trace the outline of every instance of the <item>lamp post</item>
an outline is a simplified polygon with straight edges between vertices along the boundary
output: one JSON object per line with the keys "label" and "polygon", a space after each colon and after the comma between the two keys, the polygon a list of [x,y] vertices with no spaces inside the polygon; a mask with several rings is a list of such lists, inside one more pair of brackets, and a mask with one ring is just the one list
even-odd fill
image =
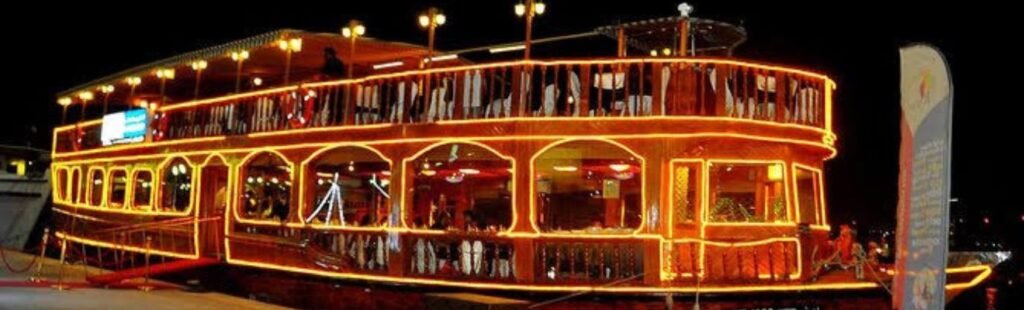
{"label": "lamp post", "polygon": [[285,52],[286,56],[284,77],[283,79],[285,85],[289,84],[290,78],[290,72],[291,66],[292,54],[300,52],[302,49],[302,38],[293,38],[291,39],[283,39],[278,42],[278,46],[281,50]]}
{"label": "lamp post", "polygon": [[87,107],[88,102],[94,99],[94,94],[90,91],[82,91],[77,94],[78,98],[82,101],[81,109],[80,122],[85,120],[86,109]]}
{"label": "lamp post", "polygon": [[203,71],[208,67],[208,63],[204,60],[193,61],[191,65],[192,69],[196,72],[196,78],[193,99],[198,99],[200,91],[200,87],[202,75]]}
{"label": "lamp post", "polygon": [[420,15],[418,19],[419,25],[428,31],[428,52],[427,57],[424,62],[425,66],[429,67],[434,55],[435,35],[437,27],[446,24],[446,16],[438,9],[434,7],[430,7],[427,11]]}
{"label": "lamp post", "polygon": [[125,78],[125,82],[130,88],[129,95],[126,101],[130,102],[133,98],[134,97],[136,88],[140,85],[142,81],[141,77],[135,76],[132,76]]}
{"label": "lamp post", "polygon": [[111,85],[107,84],[109,85],[104,85],[100,87],[99,88],[100,92],[104,94],[103,108],[102,115],[106,115],[108,111],[109,99],[111,95],[115,90],[115,85]]}
{"label": "lamp post", "polygon": [[677,54],[680,56],[686,56],[693,47],[689,45],[690,29],[690,22],[689,18],[694,9],[692,6],[685,2],[682,2],[677,8],[679,11],[682,18],[679,23],[678,27],[679,43],[678,41]]}
{"label": "lamp post", "polygon": [[349,65],[347,69],[347,78],[351,79],[353,75],[353,68],[357,38],[362,36],[365,34],[366,30],[365,26],[359,21],[354,19],[349,21],[348,26],[342,28],[341,32],[343,37],[349,39],[350,46],[349,51]]}
{"label": "lamp post", "polygon": [[248,59],[250,55],[249,51],[245,50],[239,50],[241,51],[231,52],[231,59],[237,63],[236,68],[236,74],[235,93],[239,93],[241,85],[241,75],[244,62]]}
{"label": "lamp post", "polygon": [[[357,20],[354,19],[349,21],[348,26],[343,27],[341,30],[343,37],[349,40],[349,63],[346,75],[347,79],[352,79],[353,73],[356,46],[357,38],[364,35],[366,31],[365,26]],[[352,83],[347,83],[345,89],[345,96],[343,112],[344,118],[344,124],[349,125],[355,124],[356,116],[355,118],[356,109],[352,101]]]}
{"label": "lamp post", "polygon": [[526,0],[514,6],[515,12],[517,16],[524,17],[526,25],[524,45],[524,59],[530,59],[532,34],[532,25],[534,17],[538,15],[542,15],[546,10],[546,5],[538,0]]}
{"label": "lamp post", "polygon": [[71,97],[62,97],[57,100],[57,102],[62,108],[62,112],[61,125],[66,124],[66,118],[67,114],[68,106],[73,103],[73,101]]}
{"label": "lamp post", "polygon": [[165,96],[166,84],[167,80],[173,80],[176,74],[175,69],[171,68],[164,68],[162,69],[157,69],[155,73],[156,77],[160,80],[160,100],[161,102],[165,101]]}

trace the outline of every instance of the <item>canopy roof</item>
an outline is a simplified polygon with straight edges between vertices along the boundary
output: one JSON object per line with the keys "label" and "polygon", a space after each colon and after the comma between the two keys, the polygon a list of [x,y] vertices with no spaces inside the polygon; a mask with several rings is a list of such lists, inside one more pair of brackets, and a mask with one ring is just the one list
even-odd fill
{"label": "canopy roof", "polygon": [[689,20],[690,37],[693,41],[692,50],[698,55],[713,54],[730,55],[731,51],[746,40],[747,33],[743,27],[713,20],[690,17],[675,16],[669,17],[657,18],[600,27],[594,31],[613,38],[617,37],[619,29],[623,29],[629,46],[643,51],[660,50],[667,48],[674,49],[678,41],[679,23],[685,19]]}
{"label": "canopy roof", "polygon": [[74,87],[59,93],[58,97],[71,97],[78,103],[77,93],[84,91],[94,91],[97,98],[103,97],[98,90],[103,85],[112,85],[116,88],[111,98],[125,98],[130,87],[125,81],[127,77],[140,77],[143,83],[137,87],[135,94],[140,96],[157,92],[159,81],[154,72],[159,69],[175,69],[175,79],[166,83],[165,95],[176,102],[193,97],[197,73],[191,67],[191,63],[202,60],[207,62],[207,67],[201,74],[201,98],[233,92],[238,63],[231,59],[231,53],[245,50],[251,54],[244,62],[241,76],[248,88],[250,79],[259,77],[265,85],[282,85],[288,54],[277,46],[280,40],[302,39],[301,50],[292,54],[290,61],[290,79],[292,83],[316,79],[325,63],[325,56],[331,49],[346,66],[352,64],[356,75],[366,74],[373,64],[397,61],[402,61],[402,65],[388,68],[385,72],[404,70],[417,67],[419,62],[428,52],[425,47],[406,43],[384,41],[366,37],[359,37],[356,42],[354,58],[350,51],[350,39],[331,33],[318,33],[287,29],[282,29],[170,57],[121,71]]}

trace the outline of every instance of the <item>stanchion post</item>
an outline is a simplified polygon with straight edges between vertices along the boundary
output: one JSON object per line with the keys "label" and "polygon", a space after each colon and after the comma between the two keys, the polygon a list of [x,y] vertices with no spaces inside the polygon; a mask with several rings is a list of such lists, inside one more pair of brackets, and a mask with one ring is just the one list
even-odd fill
{"label": "stanchion post", "polygon": [[150,276],[150,267],[151,249],[152,237],[147,234],[145,241],[145,258],[144,265],[145,269],[143,281],[143,284],[138,287],[141,291],[147,292],[151,291],[155,288],[149,284]]}
{"label": "stanchion post", "polygon": [[69,289],[69,287],[65,285],[63,280],[64,270],[64,265],[66,256],[67,246],[67,238],[61,238],[61,249],[60,260],[58,270],[58,280],[57,284],[53,285],[52,288],[60,291],[64,291]]}
{"label": "stanchion post", "polygon": [[46,257],[45,256],[46,250],[48,245],[49,233],[49,227],[45,228],[43,232],[41,246],[38,259],[38,264],[34,273],[29,279],[32,283],[40,283],[44,281],[42,277],[42,270],[44,266]]}

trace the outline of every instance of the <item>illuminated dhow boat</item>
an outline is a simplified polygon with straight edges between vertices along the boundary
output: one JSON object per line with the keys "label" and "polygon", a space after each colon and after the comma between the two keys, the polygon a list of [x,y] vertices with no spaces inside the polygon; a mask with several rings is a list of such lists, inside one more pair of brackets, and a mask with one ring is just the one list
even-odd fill
{"label": "illuminated dhow boat", "polygon": [[[831,253],[822,174],[823,163],[836,155],[832,118],[833,80],[819,73],[728,58],[733,48],[745,39],[744,29],[723,23],[683,16],[603,27],[582,36],[606,34],[618,39],[618,56],[577,59],[531,59],[471,64],[472,55],[529,49],[528,45],[515,44],[449,53],[433,53],[430,48],[366,38],[363,26],[352,24],[340,35],[283,30],[174,57],[97,80],[58,95],[60,105],[105,116],[54,130],[52,170],[58,235],[73,243],[187,260],[222,260],[229,264],[334,278],[390,284],[509,291],[636,293],[671,292],[743,292],[880,289],[875,277],[858,280],[852,273],[815,277],[816,262]],[[963,270],[972,286],[982,269]]]}

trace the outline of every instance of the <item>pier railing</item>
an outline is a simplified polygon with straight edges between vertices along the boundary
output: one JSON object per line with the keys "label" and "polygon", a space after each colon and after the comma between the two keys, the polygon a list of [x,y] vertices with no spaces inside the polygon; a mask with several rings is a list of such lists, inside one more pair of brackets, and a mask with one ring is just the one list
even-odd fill
{"label": "pier railing", "polygon": [[[666,116],[689,116],[749,119],[830,129],[831,93],[834,84],[825,76],[805,71],[729,60],[690,58],[629,59],[542,61],[520,61],[373,75],[356,79],[309,83],[186,102],[161,104],[151,115],[150,142],[316,128],[392,124],[419,124],[458,120],[570,117],[635,118]],[[60,153],[103,147],[100,141],[101,121],[89,121],[58,128],[54,136],[55,151]]]}

